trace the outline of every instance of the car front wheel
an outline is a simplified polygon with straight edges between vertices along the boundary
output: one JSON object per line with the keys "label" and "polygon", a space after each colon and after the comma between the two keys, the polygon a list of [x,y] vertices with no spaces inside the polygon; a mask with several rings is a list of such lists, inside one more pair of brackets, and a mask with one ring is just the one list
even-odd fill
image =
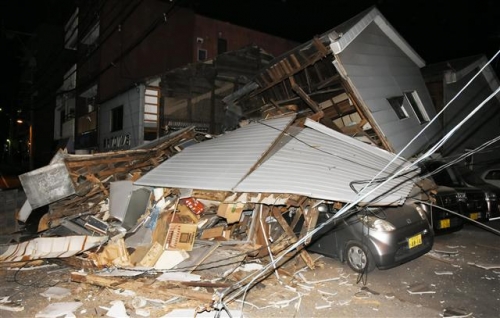
{"label": "car front wheel", "polygon": [[345,254],[345,259],[351,269],[358,273],[363,273],[363,272],[367,273],[371,271],[375,268],[375,264],[371,255],[368,249],[362,244],[355,242],[350,242],[346,245]]}

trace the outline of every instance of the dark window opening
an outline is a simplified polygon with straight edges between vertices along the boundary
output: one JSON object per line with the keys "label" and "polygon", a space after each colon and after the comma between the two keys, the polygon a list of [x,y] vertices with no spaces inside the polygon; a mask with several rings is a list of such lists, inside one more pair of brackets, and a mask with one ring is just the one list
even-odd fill
{"label": "dark window opening", "polygon": [[399,119],[404,119],[409,117],[403,105],[404,97],[402,96],[396,96],[387,99],[396,114]]}
{"label": "dark window opening", "polygon": [[418,120],[421,124],[429,122],[429,117],[416,91],[411,91],[413,92],[408,92],[404,93],[404,94],[413,110]]}
{"label": "dark window opening", "polygon": [[144,140],[149,141],[150,141],[154,140],[158,138],[156,130],[145,130],[144,133]]}
{"label": "dark window opening", "polygon": [[208,56],[207,55],[207,50],[203,49],[198,49],[198,61],[203,61],[207,60]]}
{"label": "dark window opening", "polygon": [[223,38],[218,38],[217,47],[217,54],[221,54],[227,52],[227,40]]}
{"label": "dark window opening", "polygon": [[124,115],[123,108],[123,104],[122,106],[116,107],[111,110],[111,121],[110,125],[111,129],[111,132],[119,131],[123,129],[123,113]]}

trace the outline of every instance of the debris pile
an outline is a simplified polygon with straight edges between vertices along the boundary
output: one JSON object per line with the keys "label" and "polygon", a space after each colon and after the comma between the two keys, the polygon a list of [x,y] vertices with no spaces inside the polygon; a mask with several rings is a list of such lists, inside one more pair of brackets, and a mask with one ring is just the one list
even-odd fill
{"label": "debris pile", "polygon": [[[315,263],[304,248],[311,241],[306,235],[315,228],[319,213],[316,208],[320,202],[334,202],[339,208],[358,197],[356,186],[364,187],[368,181],[358,181],[357,185],[332,180],[369,180],[395,157],[382,150],[331,130],[315,122],[307,120],[294,125],[295,116],[284,116],[273,119],[256,122],[213,139],[199,142],[193,127],[176,132],[140,149],[88,155],[72,155],[58,153],[49,165],[20,176],[28,199],[18,215],[19,221],[25,221],[34,209],[48,204],[48,211],[40,220],[38,238],[0,248],[0,262],[15,262],[57,257],[73,267],[86,270],[72,273],[71,280],[111,288],[138,290],[146,297],[152,294],[191,299],[202,303],[198,311],[213,310],[222,298],[246,284],[256,284],[260,279],[249,280],[250,275],[235,270],[241,265],[258,262],[271,262],[278,256],[281,264],[298,254],[307,267],[314,269]],[[412,188],[411,177],[417,172],[411,171],[403,183],[395,180],[366,198],[359,204],[402,205]],[[407,162],[396,159],[388,171],[395,171]],[[372,169],[359,169],[359,163],[369,159]],[[291,252],[289,248],[303,238],[307,239]],[[279,266],[258,269],[267,272],[262,279]],[[149,280],[155,274],[154,284]]]}

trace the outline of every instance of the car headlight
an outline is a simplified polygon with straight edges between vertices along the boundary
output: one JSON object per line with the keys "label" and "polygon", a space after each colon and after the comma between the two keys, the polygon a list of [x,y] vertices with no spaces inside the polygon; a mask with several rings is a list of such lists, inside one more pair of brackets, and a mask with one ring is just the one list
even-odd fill
{"label": "car headlight", "polygon": [[463,202],[467,201],[467,198],[466,193],[462,192],[457,192],[456,196],[458,200],[458,201],[462,201]]}
{"label": "car headlight", "polygon": [[362,223],[368,227],[372,230],[379,231],[391,231],[395,230],[395,227],[389,222],[385,220],[372,216],[362,216],[360,219]]}
{"label": "car headlight", "polygon": [[422,220],[427,220],[427,215],[425,211],[419,206],[416,206],[416,209],[420,216]]}

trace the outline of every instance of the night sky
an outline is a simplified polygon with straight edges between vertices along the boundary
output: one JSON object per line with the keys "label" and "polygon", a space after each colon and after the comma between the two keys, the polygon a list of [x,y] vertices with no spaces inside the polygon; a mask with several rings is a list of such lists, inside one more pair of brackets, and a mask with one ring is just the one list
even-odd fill
{"label": "night sky", "polygon": [[[302,43],[308,41],[315,36],[331,29],[371,6],[375,5],[395,28],[428,64],[477,54],[485,54],[489,58],[500,49],[500,1],[496,0],[419,0],[407,1],[401,0],[250,0],[180,0],[180,5],[191,7],[200,14],[269,33]],[[60,23],[67,18],[56,9],[61,0],[12,0],[2,2],[0,10],[2,27],[1,44],[3,81],[0,106],[5,110],[15,103],[15,95],[19,71],[18,67],[19,59],[28,36],[23,35],[13,36],[11,32],[31,33],[39,23],[50,21]],[[498,71],[498,63],[493,64]]]}
{"label": "night sky", "polygon": [[200,13],[222,20],[267,32],[300,42],[305,42],[311,39],[314,35],[321,34],[340,24],[364,10],[375,5],[395,28],[422,57],[427,63],[431,63],[483,53],[490,57],[500,48],[500,1],[496,0],[419,0],[377,0],[263,0],[245,1],[223,0],[200,0],[192,2],[195,9]]}

